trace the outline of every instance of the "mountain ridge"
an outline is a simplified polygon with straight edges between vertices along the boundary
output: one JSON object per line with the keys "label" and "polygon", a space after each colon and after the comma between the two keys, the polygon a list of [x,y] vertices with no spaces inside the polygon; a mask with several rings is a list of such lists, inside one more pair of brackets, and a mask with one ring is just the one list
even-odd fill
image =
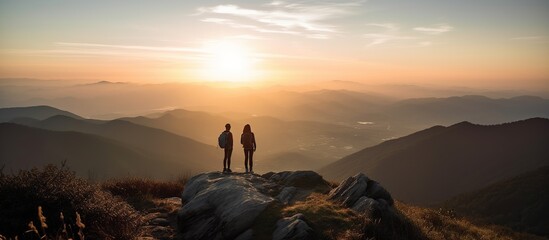
{"label": "mountain ridge", "polygon": [[388,141],[372,147],[361,150],[325,167],[319,171],[327,177],[338,180],[358,172],[364,172],[378,179],[401,200],[408,201],[418,204],[431,204],[448,198],[465,191],[480,188],[499,180],[508,177],[549,164],[549,150],[545,146],[549,139],[549,119],[539,118],[534,118],[521,121],[490,126],[486,126],[463,122],[447,127],[434,127],[397,139]]}

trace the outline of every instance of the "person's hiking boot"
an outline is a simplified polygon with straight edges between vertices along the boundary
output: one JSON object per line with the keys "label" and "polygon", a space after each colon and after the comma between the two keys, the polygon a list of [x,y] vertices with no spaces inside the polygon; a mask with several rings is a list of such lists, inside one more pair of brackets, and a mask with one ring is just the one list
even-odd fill
{"label": "person's hiking boot", "polygon": [[232,173],[232,171],[229,167],[226,171],[229,173]]}
{"label": "person's hiking boot", "polygon": [[224,173],[227,172],[227,169],[225,168],[224,167],[222,172]]}
{"label": "person's hiking boot", "polygon": [[248,169],[246,167],[245,173],[249,173]]}

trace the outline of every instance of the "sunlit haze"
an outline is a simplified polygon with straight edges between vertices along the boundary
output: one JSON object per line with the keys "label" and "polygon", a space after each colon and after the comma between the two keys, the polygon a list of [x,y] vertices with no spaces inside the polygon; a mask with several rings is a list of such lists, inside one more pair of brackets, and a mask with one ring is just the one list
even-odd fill
{"label": "sunlit haze", "polygon": [[549,2],[536,0],[516,1],[505,0],[467,1],[434,0],[410,1],[397,0],[345,1],[168,1],[162,3],[144,0],[128,1],[19,1],[1,0],[0,5],[0,78],[20,77],[44,79],[85,79],[155,83],[166,82],[213,82],[286,83],[340,80],[374,83],[432,84],[438,85],[537,90],[549,87]]}

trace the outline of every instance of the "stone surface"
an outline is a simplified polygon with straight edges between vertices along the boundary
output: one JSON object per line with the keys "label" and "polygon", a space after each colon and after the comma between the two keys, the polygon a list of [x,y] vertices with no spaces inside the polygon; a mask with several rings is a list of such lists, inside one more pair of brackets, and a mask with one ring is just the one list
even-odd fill
{"label": "stone surface", "polygon": [[328,193],[332,189],[328,182],[323,179],[320,175],[312,171],[283,171],[285,172],[273,173],[268,173],[261,176],[282,187],[276,199],[285,204],[292,204],[298,201],[305,200],[312,192],[323,193]]}
{"label": "stone surface", "polygon": [[276,197],[277,200],[286,205],[291,203],[292,199],[293,199],[297,192],[297,188],[295,187],[291,187],[291,186],[289,187],[284,187],[282,190]]}
{"label": "stone surface", "polygon": [[274,240],[311,240],[316,239],[314,230],[310,227],[305,218],[302,214],[296,214],[291,217],[284,218],[278,221],[272,238]]}
{"label": "stone surface", "polygon": [[[178,227],[183,239],[206,239],[210,240],[235,239],[243,240],[248,239],[254,239],[254,233],[251,228],[263,211],[268,207],[292,204],[296,201],[303,200],[313,192],[328,193],[332,187],[317,173],[310,171],[296,171],[294,172],[268,173],[261,176],[254,174],[210,172],[197,175],[189,180],[184,189],[181,200],[184,204],[178,213]],[[305,221],[296,217],[287,227],[301,229],[308,226]]]}
{"label": "stone surface", "polygon": [[257,175],[247,174],[225,174],[218,172],[211,172],[198,175],[189,180],[182,195],[182,200],[185,204],[178,213],[178,225],[184,239],[234,239],[246,231],[251,227],[255,220],[268,205],[275,201],[274,198],[266,194],[269,183],[267,180]]}
{"label": "stone surface", "polygon": [[382,187],[378,182],[370,179],[362,173],[357,174],[357,175],[350,177],[345,180],[336,188],[329,193],[329,199],[333,201],[338,202],[354,210],[355,211],[367,214],[375,218],[384,214],[382,212],[387,212],[387,208],[392,206],[394,202],[389,192]]}
{"label": "stone surface", "polygon": [[351,177],[350,177],[345,180],[336,188],[331,191],[329,195],[329,199],[342,203],[348,207],[352,207],[358,199],[362,197],[366,192],[370,179],[361,173]]}
{"label": "stone surface", "polygon": [[236,238],[234,239],[237,240],[252,240],[253,238],[253,231],[252,229],[248,229],[248,230],[241,234]]}
{"label": "stone surface", "polygon": [[313,171],[283,171],[285,172],[273,173],[268,173],[263,176],[269,176],[268,179],[276,182],[282,185],[287,186],[291,186],[300,188],[304,188],[313,189],[326,193],[330,191],[331,189],[330,185],[317,173]]}

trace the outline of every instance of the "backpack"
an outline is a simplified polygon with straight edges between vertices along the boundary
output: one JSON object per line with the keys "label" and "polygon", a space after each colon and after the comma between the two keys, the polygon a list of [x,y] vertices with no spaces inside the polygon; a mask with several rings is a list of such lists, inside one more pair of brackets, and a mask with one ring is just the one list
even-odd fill
{"label": "backpack", "polygon": [[226,147],[228,140],[228,132],[224,131],[225,132],[222,132],[218,138],[218,141],[219,147],[224,148]]}

